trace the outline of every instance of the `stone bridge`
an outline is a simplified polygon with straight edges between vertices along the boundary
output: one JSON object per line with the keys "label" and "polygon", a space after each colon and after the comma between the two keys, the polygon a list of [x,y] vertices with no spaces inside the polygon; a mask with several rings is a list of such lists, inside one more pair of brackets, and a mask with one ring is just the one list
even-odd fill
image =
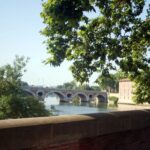
{"label": "stone bridge", "polygon": [[74,97],[78,96],[80,98],[81,102],[89,102],[93,100],[98,100],[100,102],[107,102],[107,93],[105,92],[96,91],[88,90],[70,90],[58,89],[46,87],[32,86],[28,86],[23,88],[25,92],[32,96],[37,97],[42,100],[43,100],[47,97],[52,94],[54,94],[58,96],[61,102],[67,102],[71,101]]}

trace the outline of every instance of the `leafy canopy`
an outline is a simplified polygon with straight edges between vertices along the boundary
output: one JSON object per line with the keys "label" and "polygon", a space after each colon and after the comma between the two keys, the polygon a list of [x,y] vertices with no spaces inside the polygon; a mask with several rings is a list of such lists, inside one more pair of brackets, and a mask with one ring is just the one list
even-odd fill
{"label": "leafy canopy", "polygon": [[117,71],[117,72],[113,74],[111,73],[110,72],[109,76],[104,76],[100,75],[96,80],[95,82],[104,90],[106,90],[108,92],[118,92],[119,90],[119,80],[124,79],[122,78],[127,78],[127,76],[120,70]]}
{"label": "leafy canopy", "polygon": [[[45,61],[55,66],[60,65],[65,59],[74,61],[71,67],[72,74],[77,80],[82,82],[87,81],[93,72],[99,72],[103,76],[107,76],[110,70],[115,70],[119,67],[125,72],[129,74],[132,79],[138,78],[142,79],[141,75],[146,71],[148,74],[150,71],[150,59],[148,53],[150,45],[150,10],[148,7],[147,13],[143,14],[143,19],[141,16],[143,9],[145,5],[145,0],[58,0],[48,0],[43,3],[43,10],[41,16],[46,26],[41,32],[47,39],[46,43],[47,47],[47,51],[51,56]],[[88,13],[92,12],[96,12],[97,9],[99,16],[92,19],[88,17]],[[150,85],[146,86],[150,87]]]}
{"label": "leafy canopy", "polygon": [[10,64],[0,67],[0,119],[15,118],[32,117],[45,116],[49,115],[49,113],[45,108],[45,106],[41,103],[40,103],[38,99],[32,97],[27,95],[23,90],[22,87],[22,83],[21,78],[23,74],[25,71],[25,69],[24,69],[28,60],[29,59],[25,60],[24,57],[20,57],[16,56],[16,58],[12,66]]}

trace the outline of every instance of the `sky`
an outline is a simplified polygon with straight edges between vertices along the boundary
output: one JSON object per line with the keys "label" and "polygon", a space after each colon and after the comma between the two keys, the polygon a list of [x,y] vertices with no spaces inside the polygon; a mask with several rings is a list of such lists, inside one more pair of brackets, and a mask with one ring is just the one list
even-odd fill
{"label": "sky", "polygon": [[63,84],[64,82],[68,82],[74,79],[68,69],[70,64],[70,63],[66,62],[61,65],[61,67],[53,68],[55,67],[50,67],[50,65],[46,65],[41,62],[46,59],[48,55],[46,52],[46,46],[43,44],[44,38],[39,32],[45,26],[42,22],[42,18],[40,17],[40,13],[42,9],[41,2],[43,1],[39,0],[5,0],[1,0],[0,7],[0,53],[1,51],[0,60],[0,65],[4,65],[7,63],[11,63],[14,59],[16,54],[20,56],[30,57],[30,60],[26,67],[27,71],[23,76],[23,80],[27,82],[32,85],[40,85],[55,86],[59,84]]}
{"label": "sky", "polygon": [[[42,61],[43,61],[49,56],[46,51],[46,46],[42,42],[46,39],[40,34],[40,30],[45,27],[42,22],[42,18],[40,17],[40,13],[42,10],[42,0],[0,0],[0,54],[1,52],[0,59],[0,66],[4,65],[8,63],[12,63],[16,55],[28,57],[30,58],[30,60],[26,67],[27,71],[23,76],[23,81],[27,82],[31,85],[36,85],[53,86],[60,85],[66,82],[72,81],[73,79],[71,72],[69,70],[70,62],[65,62],[59,67],[53,67],[49,65],[45,65]],[[90,80],[90,84],[93,84],[98,74],[94,74]],[[92,13],[91,16],[92,18]]]}

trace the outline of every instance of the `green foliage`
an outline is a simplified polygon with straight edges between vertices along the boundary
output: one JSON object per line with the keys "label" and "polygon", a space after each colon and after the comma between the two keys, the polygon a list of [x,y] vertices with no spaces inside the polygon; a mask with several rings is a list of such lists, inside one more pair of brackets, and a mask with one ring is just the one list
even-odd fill
{"label": "green foliage", "polygon": [[28,61],[28,59],[25,60],[24,57],[20,57],[16,56],[15,61],[14,60],[13,65],[8,64],[4,66],[0,67],[0,96],[3,95],[7,95],[11,94],[11,93],[15,95],[16,94],[21,92],[21,83],[22,85],[21,79],[23,72],[27,71],[24,69],[26,65],[26,64]]}
{"label": "green foliage", "polygon": [[104,90],[108,91],[109,92],[117,92],[118,91],[118,87],[119,83],[118,85],[119,82],[112,73],[111,75],[110,73],[110,75],[106,77],[103,76],[99,76],[97,80],[96,79],[96,83],[98,83],[100,87]]}
{"label": "green foliage", "polygon": [[79,105],[81,102],[81,100],[79,96],[75,96],[74,98],[73,96],[72,103],[75,105]]}
{"label": "green foliage", "polygon": [[93,90],[92,87],[91,87],[87,84],[79,84],[78,89],[81,90]]}
{"label": "green foliage", "polygon": [[45,108],[44,104],[39,102],[39,100],[32,97],[26,96],[25,97],[20,95],[10,95],[10,94],[7,96],[1,96],[0,99],[0,119],[13,118],[20,118],[33,117],[46,116],[50,115],[48,111]]}
{"label": "green foliage", "polygon": [[99,86],[93,85],[95,86],[91,86],[91,90],[97,91],[101,91],[101,88]]}
{"label": "green foliage", "polygon": [[135,82],[133,94],[134,94],[133,97],[134,102],[139,103],[146,103],[146,102],[150,103],[150,71],[146,70],[148,71],[142,72],[142,74],[134,79]]}
{"label": "green foliage", "polygon": [[117,72],[113,74],[109,74],[106,76],[100,75],[95,82],[104,90],[105,90],[109,92],[118,92],[119,88],[119,80],[124,78],[128,78],[127,77],[121,70],[118,70]]}
{"label": "green foliage", "polygon": [[112,96],[110,96],[109,99],[109,101],[113,101],[113,102],[115,106],[118,102],[118,97]]}
{"label": "green foliage", "polygon": [[75,81],[70,81],[72,82],[68,82],[63,84],[64,88],[68,90],[71,89],[73,90],[76,89],[77,86]]}
{"label": "green foliage", "polygon": [[99,86],[90,86],[87,84],[80,84],[75,81],[70,81],[72,82],[67,82],[62,85],[58,85],[56,88],[60,89],[73,90],[95,90],[99,91],[100,90]]}
{"label": "green foliage", "polygon": [[21,85],[22,84],[21,86],[24,87],[28,87],[29,86],[27,82],[22,81]]}
{"label": "green foliage", "polygon": [[75,90],[77,87],[77,85],[75,81],[70,81],[72,82],[67,82],[62,85],[59,85],[55,88],[62,89],[71,90]]}
{"label": "green foliage", "polygon": [[121,70],[117,70],[114,74],[114,75],[117,81],[118,79],[118,81],[125,78],[128,78],[128,74],[127,74]]}
{"label": "green foliage", "polygon": [[22,89],[22,83],[21,78],[25,69],[24,69],[28,60],[29,59],[25,60],[24,57],[19,57],[17,56],[13,64],[14,65],[7,65],[0,67],[0,119],[15,118],[30,117],[45,116],[49,115],[49,113],[45,108],[44,104],[39,102],[38,100],[32,97],[26,96],[26,95]]}
{"label": "green foliage", "polygon": [[[83,82],[87,82],[92,74],[97,71],[103,76],[108,76],[110,70],[115,70],[119,67],[124,72],[130,75],[131,79],[141,78],[142,74],[146,69],[149,73],[150,67],[150,59],[147,55],[150,44],[150,14],[150,10],[148,7],[147,13],[143,14],[143,19],[141,16],[145,4],[144,0],[84,0],[48,0],[43,3],[43,10],[41,16],[47,26],[40,32],[47,37],[46,46],[47,44],[47,50],[50,56],[45,62],[57,66],[61,64],[65,59],[73,61],[71,68],[73,75],[78,81]],[[91,11],[95,11],[95,7],[99,12],[99,16],[92,19],[88,17],[87,13]],[[146,81],[145,86],[150,88],[150,86]]]}

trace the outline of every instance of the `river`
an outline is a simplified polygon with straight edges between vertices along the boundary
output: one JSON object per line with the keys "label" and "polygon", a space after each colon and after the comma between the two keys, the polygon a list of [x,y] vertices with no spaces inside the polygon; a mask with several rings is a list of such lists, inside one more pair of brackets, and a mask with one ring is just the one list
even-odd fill
{"label": "river", "polygon": [[104,112],[113,111],[117,109],[117,107],[111,105],[111,106],[105,103],[101,103],[96,105],[97,104],[91,103],[84,103],[86,102],[78,103],[60,103],[59,98],[57,96],[53,95],[52,95],[48,97],[44,100],[44,101],[46,108],[51,110],[53,113],[53,115],[63,115],[68,114],[66,115],[77,114],[86,114],[91,113]]}

